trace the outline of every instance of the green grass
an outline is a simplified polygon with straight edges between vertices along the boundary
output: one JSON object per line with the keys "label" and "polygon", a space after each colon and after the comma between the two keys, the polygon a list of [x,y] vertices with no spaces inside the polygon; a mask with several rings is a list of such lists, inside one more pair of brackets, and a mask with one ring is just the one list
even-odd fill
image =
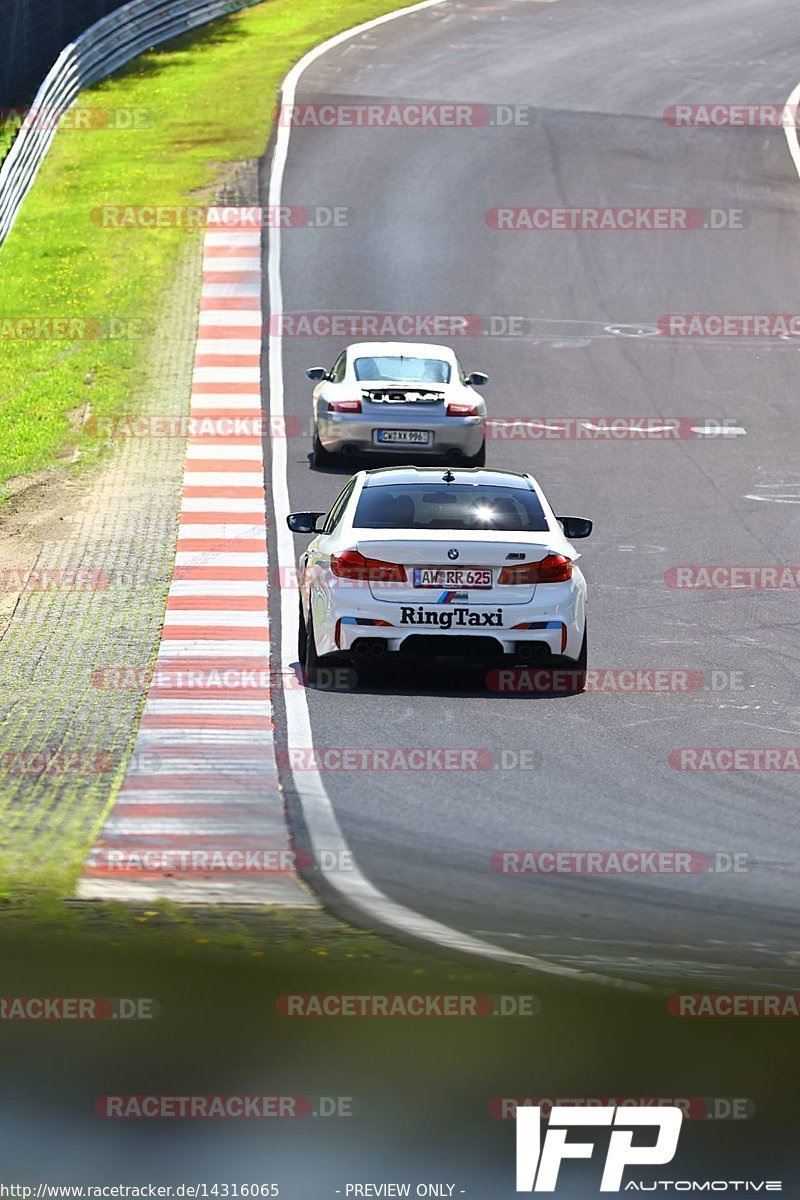
{"label": "green grass", "polygon": [[82,106],[148,111],[144,129],[61,129],[7,242],[0,250],[0,503],[8,480],[51,467],[71,454],[79,441],[89,461],[98,449],[81,430],[87,403],[96,418],[134,411],[144,388],[151,345],[145,328],[134,337],[65,339],[8,337],[7,319],[39,317],[102,321],[144,317],[151,325],[188,240],[200,235],[180,230],[104,229],[92,223],[91,211],[104,204],[202,204],[212,199],[234,163],[261,155],[267,145],[278,84],[289,68],[307,49],[337,32],[396,7],[396,0],[269,0],[139,57],[127,68],[82,95]]}

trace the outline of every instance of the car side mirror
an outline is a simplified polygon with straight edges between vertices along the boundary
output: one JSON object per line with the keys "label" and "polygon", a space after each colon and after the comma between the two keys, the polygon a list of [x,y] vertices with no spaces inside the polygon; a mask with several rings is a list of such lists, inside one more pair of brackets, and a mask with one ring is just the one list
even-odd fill
{"label": "car side mirror", "polygon": [[316,382],[322,381],[328,378],[328,373],[326,369],[319,367],[313,367],[306,370],[306,374],[309,379]]}
{"label": "car side mirror", "polygon": [[557,518],[562,526],[565,537],[570,540],[582,539],[591,535],[593,528],[593,522],[588,519],[580,517],[562,516]]}
{"label": "car side mirror", "polygon": [[467,385],[479,387],[487,383],[489,378],[488,375],[482,372],[472,372],[467,376],[466,381]]}
{"label": "car side mirror", "polygon": [[287,523],[289,528],[293,533],[300,534],[309,534],[318,532],[318,520],[326,516],[325,512],[315,512],[300,512],[287,515]]}

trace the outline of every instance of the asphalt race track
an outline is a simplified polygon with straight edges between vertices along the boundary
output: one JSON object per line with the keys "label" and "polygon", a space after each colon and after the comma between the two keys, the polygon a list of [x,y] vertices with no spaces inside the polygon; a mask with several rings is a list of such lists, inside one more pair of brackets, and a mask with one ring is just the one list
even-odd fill
{"label": "asphalt race track", "polygon": [[[327,771],[324,778],[343,832],[363,872],[394,901],[499,946],[613,976],[737,981],[772,989],[789,982],[800,958],[796,772],[674,771],[667,758],[678,747],[790,747],[799,739],[797,594],[787,590],[686,590],[666,586],[664,573],[679,564],[773,565],[798,563],[800,464],[787,450],[800,436],[797,347],[788,339],[682,340],[654,334],[659,316],[671,313],[791,313],[800,275],[800,185],[780,128],[675,129],[661,115],[674,103],[784,101],[797,82],[797,10],[792,0],[477,0],[441,5],[389,23],[323,54],[302,76],[297,101],[414,100],[530,106],[530,123],[474,128],[300,128],[293,130],[282,198],[288,204],[348,207],[347,227],[289,230],[282,236],[284,312],[521,315],[524,335],[450,338],[467,370],[486,370],[490,417],[687,417],[747,432],[652,441],[492,439],[487,465],[535,473],[558,512],[593,517],[596,534],[581,546],[590,591],[589,668],[681,668],[714,676],[720,690],[550,697],[498,695],[441,669],[352,692],[308,692],[316,747],[489,747],[500,767],[486,771]],[[508,876],[491,871],[491,854],[501,850],[689,850],[746,855],[744,872],[652,876]],[[497,231],[484,218],[492,207],[674,206],[743,211],[740,228],[669,231]],[[309,423],[311,390],[304,368],[327,365],[350,337],[284,337],[287,415]],[[289,439],[289,495],[294,509],[328,509],[351,470],[312,471],[309,435]],[[521,751],[535,751],[536,769],[509,768]],[[296,805],[290,808],[298,842],[305,834]]]}

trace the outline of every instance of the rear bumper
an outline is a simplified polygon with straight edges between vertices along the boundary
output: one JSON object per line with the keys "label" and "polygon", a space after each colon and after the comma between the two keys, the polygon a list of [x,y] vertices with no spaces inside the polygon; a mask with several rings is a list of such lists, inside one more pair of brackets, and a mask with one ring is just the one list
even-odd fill
{"label": "rear bumper", "polygon": [[[385,653],[407,655],[410,651],[416,659],[447,657],[448,642],[452,641],[454,658],[470,658],[470,642],[475,643],[475,658],[484,660],[488,657],[562,656],[577,661],[582,646],[586,615],[586,591],[584,581],[574,579],[567,584],[538,586],[532,603],[493,608],[489,605],[388,603],[384,601],[358,603],[354,595],[328,593],[324,620],[316,624],[319,653],[352,652],[358,641],[382,642]],[[426,654],[426,642],[430,642],[430,654]]]}
{"label": "rear bumper", "polygon": [[[485,417],[445,417],[432,421],[429,415],[398,420],[390,417],[377,423],[374,419],[364,420],[363,414],[325,413],[318,417],[316,425],[318,437],[324,449],[335,454],[346,452],[361,454],[400,455],[406,456],[410,453],[422,455],[440,456],[456,451],[466,457],[472,457],[480,451],[485,437]],[[374,436],[379,429],[396,430],[421,430],[430,433],[430,440],[427,445],[409,442],[395,443],[377,443]]]}
{"label": "rear bumper", "polygon": [[371,628],[360,628],[357,636],[352,639],[346,653],[358,657],[361,653],[375,658],[375,643],[381,641],[379,648],[388,656],[396,656],[399,660],[422,663],[440,661],[494,663],[506,660],[544,663],[561,655],[566,635],[565,627],[559,622],[539,631],[530,631],[529,635],[510,640],[492,637],[487,631],[481,635],[422,633],[409,635],[402,639],[379,639]]}

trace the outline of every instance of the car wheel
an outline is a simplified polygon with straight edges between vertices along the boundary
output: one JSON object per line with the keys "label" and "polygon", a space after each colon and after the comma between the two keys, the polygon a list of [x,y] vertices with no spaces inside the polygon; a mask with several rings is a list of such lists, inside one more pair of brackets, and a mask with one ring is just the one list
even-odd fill
{"label": "car wheel", "polygon": [[299,614],[298,637],[298,660],[301,666],[305,665],[307,642],[307,632],[305,619],[302,604],[302,600],[299,600]]}
{"label": "car wheel", "polygon": [[309,608],[309,616],[307,624],[303,626],[301,612],[301,630],[298,649],[302,646],[303,652],[300,658],[306,687],[328,691],[351,691],[357,686],[359,679],[348,655],[319,655],[317,651],[312,618]]}
{"label": "car wheel", "polygon": [[587,661],[587,626],[585,622],[583,638],[578,658],[569,665],[575,677],[574,688],[571,690],[577,693],[581,693],[585,691],[586,683]]}
{"label": "car wheel", "polygon": [[576,669],[583,672],[587,671],[587,623],[585,622],[583,639],[580,652],[575,664]]}
{"label": "car wheel", "polygon": [[548,667],[559,673],[566,673],[570,681],[569,685],[564,689],[568,695],[585,691],[587,664],[587,625],[585,624],[581,648],[577,659],[573,659],[560,655],[555,655],[549,660]]}
{"label": "car wheel", "polygon": [[480,449],[475,455],[467,457],[465,460],[466,465],[476,467],[481,467],[485,466],[486,460],[486,442],[484,441]]}
{"label": "car wheel", "polygon": [[319,439],[318,433],[315,431],[313,439],[312,452],[312,459],[314,467],[323,467],[331,465],[335,460],[335,456],[326,450]]}
{"label": "car wheel", "polygon": [[309,604],[309,614],[305,634],[305,650],[303,662],[306,686],[315,687],[319,680],[320,658],[317,652],[312,618]]}

